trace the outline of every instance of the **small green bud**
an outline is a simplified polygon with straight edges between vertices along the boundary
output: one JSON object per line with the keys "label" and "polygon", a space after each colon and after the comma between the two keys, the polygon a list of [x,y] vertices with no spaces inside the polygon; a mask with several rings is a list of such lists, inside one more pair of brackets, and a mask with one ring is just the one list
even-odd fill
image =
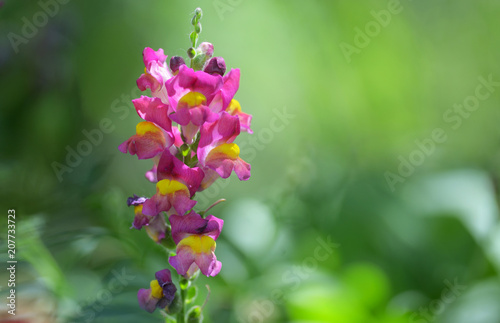
{"label": "small green bud", "polygon": [[202,27],[200,22],[198,22],[195,26],[195,28],[194,29],[197,34],[200,34],[202,30]]}
{"label": "small green bud", "polygon": [[203,321],[202,308],[199,306],[194,306],[194,307],[190,309],[188,313],[188,317],[187,322],[190,323],[198,323]]}
{"label": "small green bud", "polygon": [[196,53],[195,49],[191,47],[191,48],[188,49],[187,52],[188,57],[192,59],[193,58],[195,57]]}
{"label": "small green bud", "polygon": [[173,300],[171,304],[166,308],[165,309],[167,313],[172,315],[178,313],[182,308],[182,300],[180,295],[179,292],[176,292],[176,293]]}
{"label": "small green bud", "polygon": [[197,35],[199,34],[194,31],[192,33],[191,31],[190,38],[191,42],[194,48],[195,45],[196,47],[196,43],[197,41],[199,36]]}
{"label": "small green bud", "polygon": [[199,7],[195,9],[195,15],[198,19],[198,20],[202,18],[203,13],[201,7],[200,9]]}
{"label": "small green bud", "polygon": [[197,296],[197,287],[193,285],[188,289],[186,297],[186,303],[188,304],[194,302]]}
{"label": "small green bud", "polygon": [[183,277],[182,277],[179,282],[179,285],[181,289],[185,290],[185,289],[189,288],[190,284],[190,281],[187,279]]}
{"label": "small green bud", "polygon": [[194,15],[191,21],[191,23],[194,27],[198,22],[198,19],[196,15]]}

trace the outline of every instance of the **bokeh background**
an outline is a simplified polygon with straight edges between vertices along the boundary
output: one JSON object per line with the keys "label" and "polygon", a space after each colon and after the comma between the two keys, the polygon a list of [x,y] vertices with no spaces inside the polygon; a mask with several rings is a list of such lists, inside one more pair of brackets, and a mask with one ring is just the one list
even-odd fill
{"label": "bokeh background", "polygon": [[[229,200],[212,210],[226,221],[216,252],[224,267],[218,277],[198,279],[200,306],[206,300],[208,283],[211,293],[204,311],[205,322],[297,322],[397,323],[401,322],[500,323],[500,229],[497,185],[500,173],[500,107],[499,24],[500,2],[491,0],[311,1],[297,0],[143,1],[127,0],[54,2],[58,5],[44,10],[45,1],[4,0],[0,7],[0,129],[1,263],[7,268],[7,209],[16,210],[17,284],[17,317],[6,314],[8,271],[0,270],[0,322],[163,322],[161,315],[144,313],[137,304],[136,290],[147,287],[155,271],[165,268],[167,258],[162,248],[151,242],[144,231],[129,230],[134,213],[124,203],[133,193],[150,196],[155,187],[143,178],[150,163],[118,152],[117,146],[131,135],[138,120],[130,100],[141,95],[134,83],[143,70],[141,53],[144,47],[163,48],[169,56],[186,54],[191,14],[198,5],[204,10],[202,40],[214,43],[216,56],[223,56],[229,68],[241,68],[241,85],[237,97],[245,112],[252,114],[254,135],[243,134],[238,138],[243,158],[252,164],[252,178],[246,183],[232,177],[198,196],[200,209],[223,197]],[[53,163],[66,164],[67,154],[86,139],[84,132],[99,129],[103,121],[109,131],[58,178]],[[36,19],[39,26],[25,27]]]}

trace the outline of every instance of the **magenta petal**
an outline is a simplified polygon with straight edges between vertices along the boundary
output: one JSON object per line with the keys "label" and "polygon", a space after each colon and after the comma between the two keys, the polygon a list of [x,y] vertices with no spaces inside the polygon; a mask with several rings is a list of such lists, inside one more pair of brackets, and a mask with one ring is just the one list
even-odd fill
{"label": "magenta petal", "polygon": [[198,189],[198,191],[202,191],[206,189],[216,181],[220,176],[217,172],[207,167],[204,167],[203,170],[204,176],[202,181]]}
{"label": "magenta petal", "polygon": [[251,174],[251,165],[247,163],[243,160],[240,158],[238,158],[235,163],[234,166],[234,170],[239,179],[243,181],[243,180],[247,180],[250,178]]}
{"label": "magenta petal", "polygon": [[222,100],[223,106],[224,111],[229,105],[234,96],[239,89],[240,75],[240,69],[231,69],[229,73],[223,77],[224,84],[220,92]]}
{"label": "magenta petal", "polygon": [[186,165],[172,154],[167,148],[162,154],[158,163],[157,172],[157,179],[160,180],[166,179],[175,180],[183,182],[188,188],[192,197],[198,189],[205,174],[197,167],[191,168]]}
{"label": "magenta petal", "polygon": [[150,313],[152,313],[155,311],[158,301],[158,300],[152,297],[151,294],[151,289],[140,289],[137,294],[138,300],[140,307]]}
{"label": "magenta petal", "polygon": [[196,205],[197,201],[191,200],[190,197],[181,193],[176,193],[172,203],[173,208],[175,209],[178,214],[183,215],[189,210],[193,208]]}
{"label": "magenta petal", "polygon": [[240,134],[240,127],[239,118],[236,116],[232,116],[224,111],[221,115],[220,119],[212,123],[207,123],[202,126],[200,132],[200,138],[197,153],[201,166],[205,164],[205,159],[212,148],[222,143],[232,143],[236,137]]}
{"label": "magenta petal", "polygon": [[141,230],[143,226],[145,226],[149,224],[151,219],[151,217],[143,214],[143,213],[139,214],[136,214],[134,218],[134,220],[132,224],[132,227],[138,230]]}
{"label": "magenta petal", "polygon": [[143,61],[145,66],[148,67],[148,64],[153,61],[156,61],[161,64],[165,63],[167,57],[168,56],[164,55],[164,50],[160,47],[158,51],[154,51],[152,48],[146,47],[143,52]]}
{"label": "magenta petal", "polygon": [[208,105],[223,84],[223,78],[219,75],[213,75],[200,71],[195,71],[185,65],[181,65],[177,75],[170,79],[165,83],[168,94],[171,99],[170,102],[174,110],[177,108],[177,101],[189,91],[203,93],[207,100]]}
{"label": "magenta petal", "polygon": [[230,159],[216,159],[214,160],[210,160],[212,161],[206,163],[206,166],[209,167],[214,170],[223,178],[228,178],[233,170],[235,162],[237,162]]}
{"label": "magenta petal", "polygon": [[185,276],[188,271],[191,265],[195,260],[195,256],[191,251],[189,247],[182,247],[177,251],[177,255],[169,257],[169,264],[173,267],[175,268],[178,273],[179,274]]}
{"label": "magenta petal", "polygon": [[221,270],[222,264],[220,261],[216,261],[214,265],[210,274],[210,276],[214,276],[218,275]]}
{"label": "magenta petal", "polygon": [[[137,155],[138,159],[149,159],[154,157],[164,150],[165,146],[164,140],[164,136],[156,134],[147,133],[143,135],[135,135],[131,136],[128,140],[119,145],[118,149],[123,153],[129,153],[132,155]],[[173,137],[171,141],[167,143],[167,147],[171,146],[173,142]]]}
{"label": "magenta petal", "polygon": [[168,211],[171,207],[171,205],[167,197],[156,195],[152,197],[143,204],[143,211],[142,209],[143,214],[147,215],[154,216],[158,214],[163,211]]}
{"label": "magenta petal", "polygon": [[156,183],[158,181],[157,178],[157,164],[153,165],[152,169],[148,171],[145,173],[145,177],[151,182]]}
{"label": "magenta petal", "polygon": [[200,269],[203,275],[207,276],[213,276],[217,275],[220,271],[221,267],[221,263],[217,261],[215,254],[212,252],[209,254],[201,253],[197,255],[196,259],[195,260],[196,263]]}
{"label": "magenta petal", "polygon": [[212,215],[210,215],[204,219],[198,214],[194,212],[190,212],[189,214],[183,216],[177,215],[171,215],[169,218],[172,228],[172,238],[177,245],[180,241],[188,236],[195,234],[208,236],[215,240],[218,238],[222,229],[224,221]]}
{"label": "magenta petal", "polygon": [[149,88],[152,92],[156,92],[157,91],[161,88],[161,84],[156,78],[149,74],[143,74],[137,79],[136,83],[138,87],[141,91],[144,91]]}
{"label": "magenta petal", "polygon": [[132,100],[132,101],[139,116],[143,119],[152,122],[163,128],[171,137],[172,142],[174,138],[172,132],[171,121],[168,116],[169,107],[162,102],[160,98],[153,98],[145,96],[141,96],[140,98]]}

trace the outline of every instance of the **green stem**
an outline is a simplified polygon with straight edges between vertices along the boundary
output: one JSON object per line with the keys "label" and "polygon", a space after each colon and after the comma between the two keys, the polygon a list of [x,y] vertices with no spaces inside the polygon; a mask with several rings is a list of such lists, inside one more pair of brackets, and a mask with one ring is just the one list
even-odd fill
{"label": "green stem", "polygon": [[[186,312],[185,308],[186,302],[186,293],[187,289],[185,288],[183,288],[183,284],[179,283],[180,290],[181,302],[182,305],[180,310],[177,316],[177,322],[180,323],[185,323],[185,318]],[[179,275],[179,280],[180,282],[183,278],[183,277]]]}

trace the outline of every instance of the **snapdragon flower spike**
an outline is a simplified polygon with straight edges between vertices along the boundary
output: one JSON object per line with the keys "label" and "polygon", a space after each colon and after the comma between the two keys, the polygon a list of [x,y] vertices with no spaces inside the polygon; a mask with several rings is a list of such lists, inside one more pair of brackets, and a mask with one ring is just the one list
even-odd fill
{"label": "snapdragon flower spike", "polygon": [[209,105],[216,93],[220,90],[223,85],[223,78],[219,75],[213,75],[200,71],[195,71],[185,65],[181,65],[179,68],[178,74],[167,81],[165,85],[168,93],[170,105],[176,112],[178,101],[189,92],[198,92],[205,96],[207,105]]}
{"label": "snapdragon flower spike", "polygon": [[[220,119],[213,123],[203,125],[200,132],[200,140],[197,151],[197,154],[200,166],[204,171],[210,169],[214,171],[223,178],[228,178],[233,170],[240,180],[249,180],[250,174],[251,166],[239,157],[240,150],[238,146],[232,142],[240,134],[240,125],[238,116],[232,116],[228,113],[224,111],[221,115]],[[202,189],[206,188],[206,183],[202,183]]]}
{"label": "snapdragon flower spike", "polygon": [[190,191],[186,185],[176,180],[164,179],[157,182],[156,187],[157,191],[155,195],[145,202],[142,212],[147,215],[153,216],[158,214],[161,212],[168,212],[173,208],[177,213],[183,215],[196,204],[196,201],[192,200],[191,199]]}
{"label": "snapdragon flower spike", "polygon": [[202,125],[206,122],[213,122],[217,120],[219,116],[215,113],[206,105],[207,101],[205,96],[198,92],[187,92],[178,102],[176,112],[170,115],[171,120],[181,125],[183,134],[186,139],[186,144],[192,144],[194,136],[196,135]]}
{"label": "snapdragon flower spike", "polygon": [[220,272],[222,264],[217,259],[214,253],[216,246],[215,240],[219,237],[224,221],[211,215],[204,219],[198,214],[193,211],[188,214],[183,216],[177,215],[171,215],[169,218],[172,228],[172,237],[177,246],[176,251],[176,256],[169,257],[169,263],[176,269],[178,273],[186,278],[190,278],[199,268],[204,276],[215,276]]}
{"label": "snapdragon flower spike", "polygon": [[177,290],[171,279],[171,272],[167,269],[156,272],[155,279],[151,281],[149,289],[140,289],[137,294],[140,307],[150,313],[154,312],[158,308],[164,309],[169,306],[172,302],[175,296],[176,290]]}
{"label": "snapdragon flower spike", "polygon": [[149,88],[153,96],[161,99],[163,103],[169,104],[167,92],[165,86],[165,82],[173,76],[167,66],[166,61],[167,57],[161,47],[157,52],[148,47],[143,50],[143,59],[145,66],[145,72],[141,75],[137,81],[137,85],[140,90],[144,91]]}
{"label": "snapdragon flower spike", "polygon": [[161,243],[161,240],[165,238],[167,227],[164,216],[160,214],[153,216],[146,215],[142,212],[143,208],[143,205],[148,199],[144,197],[139,197],[135,194],[133,197],[129,197],[127,201],[128,206],[134,206],[134,210],[135,216],[132,225],[131,230],[132,228],[140,230],[145,227],[147,233],[153,241],[157,243]]}
{"label": "snapdragon flower spike", "polygon": [[195,194],[199,187],[204,176],[203,171],[199,167],[195,167],[191,168],[186,165],[172,154],[167,148],[162,154],[158,163],[157,170],[157,179],[160,180],[166,179],[173,180],[177,181],[187,186],[191,198]]}

